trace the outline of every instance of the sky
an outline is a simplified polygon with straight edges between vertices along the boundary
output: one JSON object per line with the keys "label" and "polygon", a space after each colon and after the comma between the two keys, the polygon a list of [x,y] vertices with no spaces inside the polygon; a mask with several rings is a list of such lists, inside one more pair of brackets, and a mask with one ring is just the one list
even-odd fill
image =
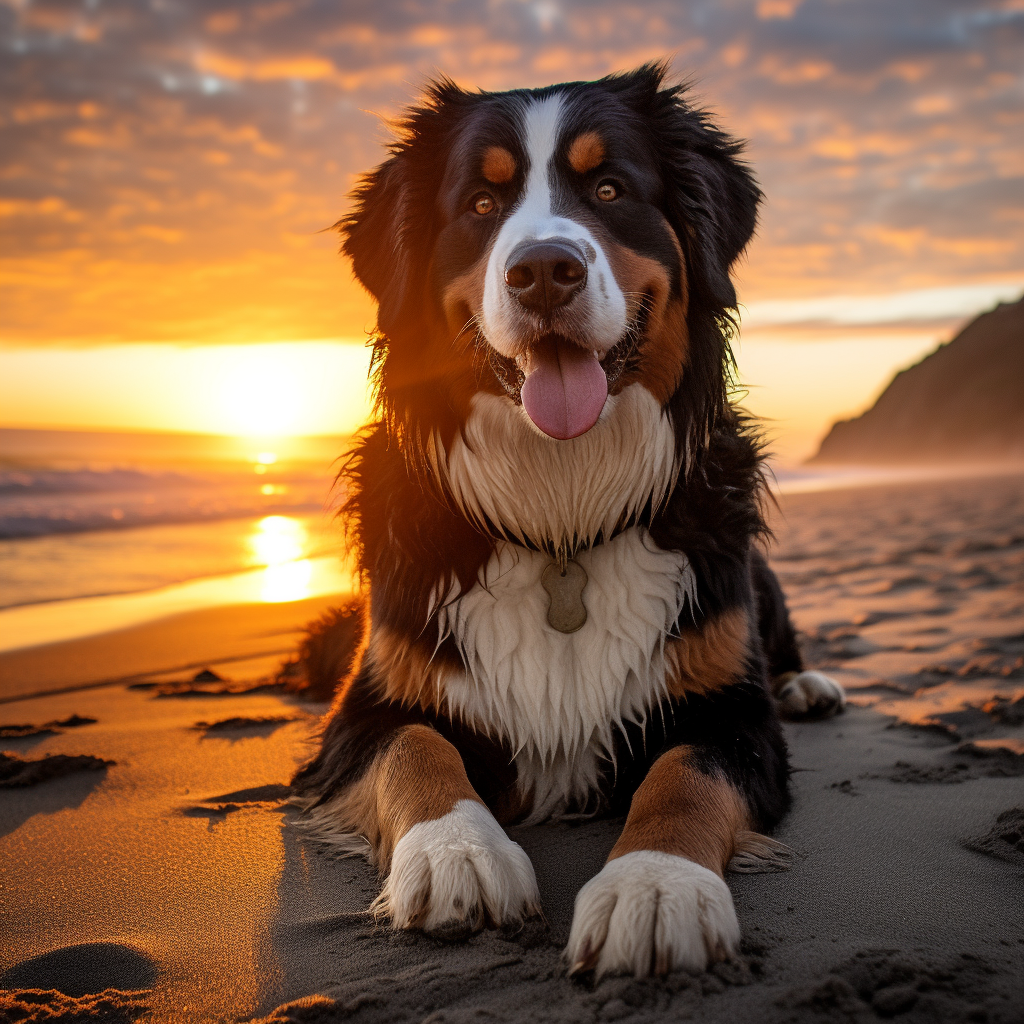
{"label": "sky", "polygon": [[[772,417],[786,451],[808,454],[830,420],[868,405],[895,371],[947,338],[963,318],[1024,291],[1024,0],[731,0],[632,4],[559,0],[273,0],[233,4],[219,0],[0,0],[0,360],[0,421],[242,431],[259,410],[218,418],[208,403],[184,400],[203,365],[210,403],[235,387],[244,366],[283,366],[252,343],[293,343],[296,385],[329,377],[338,390],[273,421],[275,429],[321,433],[349,430],[365,415],[363,338],[373,322],[373,307],[338,256],[331,232],[358,175],[382,160],[388,123],[434,73],[443,72],[468,88],[499,89],[592,78],[663,56],[728,130],[748,140],[747,155],[767,196],[758,232],[737,272],[744,328],[738,357],[751,408]],[[345,346],[316,370],[317,345]],[[76,403],[50,396],[78,389]]]}

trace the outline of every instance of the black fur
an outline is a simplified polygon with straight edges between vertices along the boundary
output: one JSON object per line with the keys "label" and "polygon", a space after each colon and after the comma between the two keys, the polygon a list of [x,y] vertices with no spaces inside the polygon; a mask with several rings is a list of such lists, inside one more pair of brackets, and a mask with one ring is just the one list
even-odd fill
{"label": "black fur", "polygon": [[754,548],[752,552],[752,577],[758,612],[758,632],[762,641],[769,677],[775,679],[788,673],[803,671],[804,666],[796,635],[786,607],[784,595],[776,575],[769,567],[760,551]]}
{"label": "black fur", "polygon": [[[680,743],[694,745],[699,769],[726,777],[745,795],[758,828],[771,828],[788,805],[788,758],[769,684],[771,675],[801,666],[779,585],[755,546],[767,533],[761,507],[763,487],[760,443],[750,424],[730,405],[732,309],[736,301],[729,270],[753,232],[760,193],[734,142],[713,126],[705,113],[690,106],[682,86],[664,87],[664,66],[648,65],[628,74],[562,86],[581,125],[597,117],[608,131],[631,132],[633,190],[666,219],[684,248],[689,300],[688,363],[668,408],[685,469],[667,503],[643,518],[658,546],[686,552],[698,580],[697,609],[688,609],[676,629],[697,628],[729,609],[746,608],[759,626],[741,676],[716,693],[667,702],[651,712],[644,727],[632,725],[620,733],[598,802],[621,812],[658,754]],[[439,279],[460,274],[480,226],[462,222],[458,210],[478,183],[457,171],[456,155],[497,143],[514,152],[520,144],[508,124],[517,99],[546,93],[469,94],[442,80],[404,121],[390,159],[366,178],[355,194],[355,211],[339,224],[356,274],[380,304],[375,350],[375,382],[380,422],[361,436],[345,472],[351,495],[346,508],[372,597],[371,627],[384,625],[431,653],[438,629],[429,612],[431,592],[438,581],[471,587],[493,550],[494,540],[455,512],[424,473],[424,439],[435,429],[446,439],[461,428],[456,369],[424,361],[425,339],[441,318],[437,295]],[[322,803],[356,778],[395,729],[415,721],[431,724],[458,747],[476,791],[492,806],[502,805],[515,786],[515,770],[508,748],[430,709],[400,707],[383,699],[380,681],[364,666],[340,690],[316,757],[295,776],[298,791]],[[619,240],[663,261],[675,257],[656,231],[634,229],[641,212],[609,226]],[[454,650],[444,644],[434,657],[459,664]],[[473,370],[494,386],[489,368]],[[684,286],[675,263],[675,289]]]}

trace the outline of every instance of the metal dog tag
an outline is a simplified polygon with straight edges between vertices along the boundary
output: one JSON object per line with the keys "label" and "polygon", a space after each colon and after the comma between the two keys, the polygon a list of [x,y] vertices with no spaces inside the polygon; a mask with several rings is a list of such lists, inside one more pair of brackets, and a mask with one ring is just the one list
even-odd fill
{"label": "metal dog tag", "polygon": [[572,633],[580,629],[587,621],[587,611],[582,598],[582,593],[588,582],[588,576],[583,567],[576,561],[567,560],[563,569],[555,562],[550,563],[543,571],[541,581],[550,598],[547,620],[552,628],[566,634]]}

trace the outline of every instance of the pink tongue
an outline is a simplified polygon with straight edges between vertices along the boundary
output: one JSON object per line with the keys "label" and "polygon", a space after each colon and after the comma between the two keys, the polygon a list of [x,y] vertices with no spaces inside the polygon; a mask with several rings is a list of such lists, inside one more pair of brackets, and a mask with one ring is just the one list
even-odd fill
{"label": "pink tongue", "polygon": [[607,376],[594,353],[555,336],[546,336],[535,349],[533,367],[520,390],[524,408],[536,426],[546,434],[557,439],[569,439],[585,433],[596,423],[607,398]]}

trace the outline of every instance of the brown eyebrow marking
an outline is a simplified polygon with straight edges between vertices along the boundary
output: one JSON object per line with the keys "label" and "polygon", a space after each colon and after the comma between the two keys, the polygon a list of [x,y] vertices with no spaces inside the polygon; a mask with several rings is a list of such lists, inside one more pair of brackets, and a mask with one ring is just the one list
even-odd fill
{"label": "brown eyebrow marking", "polygon": [[508,150],[498,146],[491,146],[484,152],[483,165],[483,173],[487,180],[496,184],[501,184],[509,181],[516,172],[516,163],[514,157]]}
{"label": "brown eyebrow marking", "polygon": [[598,166],[605,159],[605,149],[604,144],[599,135],[593,131],[588,131],[577,137],[570,146],[568,154],[569,162],[574,171],[582,174]]}

